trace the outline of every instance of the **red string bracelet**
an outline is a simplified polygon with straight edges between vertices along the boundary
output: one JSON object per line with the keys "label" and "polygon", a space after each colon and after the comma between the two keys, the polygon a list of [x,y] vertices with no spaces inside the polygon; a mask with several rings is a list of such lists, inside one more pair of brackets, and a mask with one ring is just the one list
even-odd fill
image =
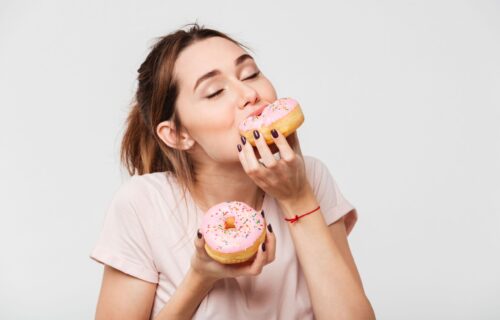
{"label": "red string bracelet", "polygon": [[320,209],[320,206],[319,206],[313,210],[308,212],[304,214],[299,216],[297,215],[295,215],[295,217],[290,219],[286,218],[284,219],[287,221],[292,222],[290,223],[295,223],[297,221],[301,218],[316,211]]}

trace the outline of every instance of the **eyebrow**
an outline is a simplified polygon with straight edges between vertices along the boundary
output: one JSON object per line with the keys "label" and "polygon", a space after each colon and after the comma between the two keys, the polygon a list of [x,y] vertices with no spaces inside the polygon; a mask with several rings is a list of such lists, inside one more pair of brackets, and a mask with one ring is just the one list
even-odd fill
{"label": "eyebrow", "polygon": [[[193,93],[194,92],[201,82],[222,73],[218,70],[216,69],[207,73],[202,76],[197,80],[193,89]],[[237,66],[241,64],[248,59],[250,59],[254,60],[253,57],[248,54],[243,54],[237,58],[234,62],[235,66]]]}

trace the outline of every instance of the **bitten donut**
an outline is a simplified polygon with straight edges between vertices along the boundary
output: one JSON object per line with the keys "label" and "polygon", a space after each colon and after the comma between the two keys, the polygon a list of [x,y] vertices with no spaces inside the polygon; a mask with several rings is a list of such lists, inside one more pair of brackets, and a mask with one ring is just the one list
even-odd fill
{"label": "bitten donut", "polygon": [[271,104],[265,107],[260,114],[255,114],[250,116],[240,123],[239,128],[240,134],[246,138],[255,147],[255,141],[253,135],[253,130],[258,130],[264,138],[267,144],[274,143],[271,134],[271,129],[275,129],[281,133],[285,137],[294,132],[304,121],[304,116],[298,102],[291,98],[280,98]]}
{"label": "bitten donut", "polygon": [[205,240],[205,249],[208,255],[218,262],[226,264],[231,264],[243,262],[248,260],[257,253],[260,244],[264,242],[266,235],[265,220],[262,214],[243,202],[232,201],[230,202],[222,202],[210,208],[203,216],[201,228],[200,228]]}

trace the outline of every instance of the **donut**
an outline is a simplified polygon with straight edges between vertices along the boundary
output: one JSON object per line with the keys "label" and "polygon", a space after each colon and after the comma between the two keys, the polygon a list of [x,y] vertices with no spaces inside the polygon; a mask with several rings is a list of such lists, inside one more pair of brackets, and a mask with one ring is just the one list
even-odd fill
{"label": "donut", "polygon": [[219,262],[225,264],[232,264],[244,262],[253,257],[257,252],[260,244],[264,242],[266,237],[266,224],[265,219],[262,214],[245,203],[237,201],[230,201],[220,203],[210,208],[203,216],[201,228],[200,228],[205,240],[205,250],[210,257]]}
{"label": "donut", "polygon": [[304,121],[304,116],[298,102],[291,98],[280,98],[265,107],[260,114],[255,114],[251,115],[241,122],[239,126],[240,134],[246,138],[255,147],[255,142],[253,134],[253,130],[258,130],[264,138],[267,144],[273,144],[273,139],[271,133],[272,128],[278,130],[282,135],[286,137],[294,132]]}

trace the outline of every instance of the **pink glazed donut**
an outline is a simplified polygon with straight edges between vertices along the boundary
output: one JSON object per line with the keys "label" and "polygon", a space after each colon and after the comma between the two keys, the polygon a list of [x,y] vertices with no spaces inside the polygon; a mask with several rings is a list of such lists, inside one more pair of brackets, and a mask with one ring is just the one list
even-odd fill
{"label": "pink glazed donut", "polygon": [[298,102],[291,98],[281,98],[262,109],[262,111],[250,116],[240,123],[239,128],[240,134],[246,138],[255,147],[255,142],[253,134],[253,130],[259,130],[268,145],[274,142],[271,135],[271,130],[275,129],[286,137],[295,131],[304,121],[304,116]]}
{"label": "pink glazed donut", "polygon": [[210,208],[203,216],[201,228],[200,228],[205,240],[205,249],[208,255],[218,262],[225,264],[232,264],[247,261],[257,253],[260,244],[265,241],[266,233],[266,224],[265,219],[262,214],[243,202],[232,201],[230,202],[222,202]]}

